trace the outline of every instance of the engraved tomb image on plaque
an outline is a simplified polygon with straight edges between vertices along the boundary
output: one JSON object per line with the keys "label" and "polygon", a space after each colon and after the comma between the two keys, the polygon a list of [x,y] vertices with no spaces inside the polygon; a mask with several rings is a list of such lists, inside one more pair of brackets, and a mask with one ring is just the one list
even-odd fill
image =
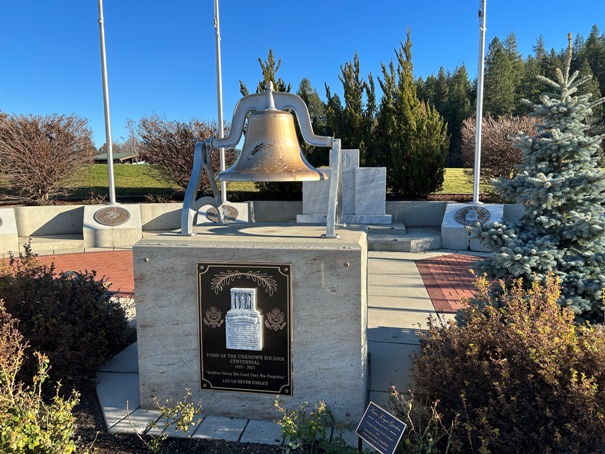
{"label": "engraved tomb image on plaque", "polygon": [[291,265],[197,263],[198,280],[201,389],[218,390],[292,395],[292,336]]}
{"label": "engraved tomb image on plaque", "polygon": [[226,314],[226,348],[244,350],[261,351],[263,346],[262,329],[262,316],[256,309],[256,290],[253,288],[231,288],[231,308]]}

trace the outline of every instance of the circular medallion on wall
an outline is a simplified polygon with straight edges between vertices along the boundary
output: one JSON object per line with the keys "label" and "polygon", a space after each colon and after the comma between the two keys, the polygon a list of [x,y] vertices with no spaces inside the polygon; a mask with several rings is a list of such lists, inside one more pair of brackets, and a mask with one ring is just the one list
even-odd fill
{"label": "circular medallion on wall", "polygon": [[491,215],[488,209],[482,207],[470,206],[466,207],[462,208],[455,213],[455,219],[459,224],[464,225],[470,225],[478,222],[482,224],[490,220]]}
{"label": "circular medallion on wall", "polygon": [[3,222],[2,218],[0,216],[0,228],[2,226]]}
{"label": "circular medallion on wall", "polygon": [[[238,210],[234,207],[229,205],[223,205],[224,222],[228,223],[230,222],[234,222],[237,218],[239,214]],[[210,221],[214,223],[219,223],[219,217],[218,208],[212,207],[207,210],[206,214],[206,218]]]}
{"label": "circular medallion on wall", "polygon": [[119,207],[106,207],[108,208],[103,208],[95,212],[93,217],[96,222],[102,225],[111,226],[117,226],[122,224],[128,221],[130,217],[129,211],[123,208]]}

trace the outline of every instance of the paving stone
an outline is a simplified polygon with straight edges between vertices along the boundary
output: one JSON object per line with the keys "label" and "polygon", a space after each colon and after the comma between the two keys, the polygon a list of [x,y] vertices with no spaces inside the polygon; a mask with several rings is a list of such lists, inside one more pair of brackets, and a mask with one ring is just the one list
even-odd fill
{"label": "paving stone", "polygon": [[138,373],[138,354],[137,343],[135,342],[121,352],[101,367],[99,372],[133,373]]}
{"label": "paving stone", "polygon": [[198,427],[197,431],[193,434],[192,438],[220,439],[230,441],[238,441],[244,430],[248,421],[245,419],[240,419],[217,416],[207,416]]}
{"label": "paving stone", "polygon": [[262,421],[250,420],[247,425],[240,439],[241,442],[248,443],[259,443],[273,445],[281,445],[281,426],[272,421]]}
{"label": "paving stone", "polygon": [[166,427],[166,419],[161,418],[156,421],[156,426],[148,432],[150,435],[157,436],[161,434],[162,432],[169,437],[180,438],[191,438],[196,431],[203,420],[205,416],[199,416],[194,418],[193,423],[186,432],[177,429],[176,424],[170,424]]}
{"label": "paving stone", "polygon": [[131,433],[135,432],[141,434],[145,433],[152,422],[156,422],[160,416],[160,412],[156,410],[144,410],[139,408],[125,417],[113,426],[107,430],[110,433]]}
{"label": "paving stone", "polygon": [[106,426],[110,428],[123,419],[129,413],[138,409],[140,405],[139,390],[139,379],[138,374],[101,372],[97,374],[97,384],[96,389],[99,402],[103,410]]}
{"label": "paving stone", "polygon": [[393,384],[399,390],[407,390],[411,384],[411,380],[408,372],[411,361],[410,355],[418,351],[418,346],[414,345],[400,344],[394,344],[382,342],[376,342],[370,341],[368,344],[368,350],[371,355],[371,367],[372,371],[371,386],[371,391],[377,391],[388,392]]}

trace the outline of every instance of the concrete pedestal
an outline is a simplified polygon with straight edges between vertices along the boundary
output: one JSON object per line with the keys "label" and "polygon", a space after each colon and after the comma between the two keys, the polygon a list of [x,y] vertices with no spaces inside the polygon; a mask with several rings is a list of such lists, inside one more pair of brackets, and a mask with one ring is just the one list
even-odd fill
{"label": "concrete pedestal", "polygon": [[108,206],[88,205],[84,207],[84,215],[83,236],[85,248],[99,247],[100,248],[118,248],[129,247],[142,238],[142,228],[141,215],[139,205],[116,205]]}
{"label": "concrete pedestal", "polygon": [[195,228],[196,236],[188,237],[171,234],[139,241],[133,248],[134,254],[141,403],[143,408],[153,408],[152,396],[175,401],[183,400],[186,388],[191,389],[193,401],[201,401],[204,414],[221,416],[271,420],[279,417],[273,406],[274,394],[202,389],[200,370],[200,322],[197,273],[199,263],[270,264],[288,264],[291,269],[291,342],[292,378],[291,395],[281,396],[287,408],[295,408],[304,402],[314,404],[322,400],[328,404],[338,421],[357,423],[363,414],[367,400],[369,370],[367,356],[367,257],[366,234],[362,229],[339,229],[340,239],[320,238],[325,229],[317,226],[251,224]]}
{"label": "concrete pedestal", "polygon": [[503,205],[491,204],[493,205],[453,203],[447,205],[441,228],[441,232],[442,248],[483,252],[492,252],[476,238],[473,238],[470,231],[465,227],[478,222],[484,224],[502,220],[503,214]]}

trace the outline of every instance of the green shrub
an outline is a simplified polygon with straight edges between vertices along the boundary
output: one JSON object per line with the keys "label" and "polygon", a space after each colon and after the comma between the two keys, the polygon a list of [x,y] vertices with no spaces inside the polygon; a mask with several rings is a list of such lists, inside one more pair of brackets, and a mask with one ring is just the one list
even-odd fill
{"label": "green shrub", "polygon": [[[133,331],[128,325],[124,309],[112,299],[103,279],[97,279],[94,272],[56,274],[54,265],[48,266],[40,263],[27,245],[24,254],[20,254],[19,258],[11,257],[0,271],[0,299],[4,300],[7,311],[20,321],[19,329],[28,343],[30,351],[38,351],[48,357],[52,365],[51,380],[55,382],[61,381],[67,388],[75,387],[79,389],[87,383],[91,384],[100,365],[129,344],[133,339]],[[31,377],[38,366],[29,359],[23,368]]]}
{"label": "green shrub", "polygon": [[544,284],[534,282],[530,289],[525,289],[519,279],[508,291],[501,282],[502,294],[495,301],[490,295],[490,283],[484,278],[477,279],[478,300],[486,303],[483,307],[473,306],[463,310],[463,324],[451,323],[444,328],[432,324],[422,339],[422,350],[415,358],[412,370],[418,393],[422,393],[430,401],[439,401],[446,426],[457,417],[459,422],[453,435],[452,447],[461,452],[514,452],[533,453],[602,452],[605,445],[605,336],[602,328],[589,325],[576,326],[573,311],[558,305],[560,285],[551,275]]}
{"label": "green shrub", "polygon": [[5,311],[4,303],[0,299],[0,452],[25,454],[30,453],[71,453],[75,451],[75,444],[72,438],[75,430],[75,418],[71,412],[78,401],[78,395],[74,392],[66,399],[60,398],[57,391],[50,403],[46,403],[42,397],[42,385],[48,377],[49,362],[46,356],[36,353],[37,367],[32,386],[28,388],[16,378],[24,362],[26,345],[23,341],[23,337],[17,328],[18,321]]}

